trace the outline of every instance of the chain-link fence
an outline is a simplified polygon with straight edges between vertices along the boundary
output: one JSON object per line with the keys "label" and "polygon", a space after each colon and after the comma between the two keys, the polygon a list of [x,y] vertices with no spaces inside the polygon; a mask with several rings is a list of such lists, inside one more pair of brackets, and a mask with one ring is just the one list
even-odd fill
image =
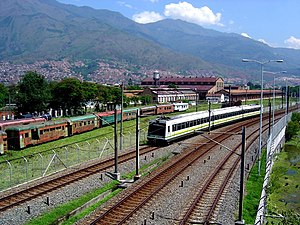
{"label": "chain-link fence", "polygon": [[[4,190],[17,185],[60,171],[69,167],[95,159],[100,159],[106,156],[112,155],[114,152],[114,137],[105,137],[100,139],[97,138],[82,142],[80,142],[51,150],[35,154],[24,156],[21,158],[0,163],[0,191]],[[128,132],[122,136],[122,149],[134,148],[136,139],[136,135]],[[147,130],[141,129],[140,132],[140,143],[145,143],[147,136]]]}

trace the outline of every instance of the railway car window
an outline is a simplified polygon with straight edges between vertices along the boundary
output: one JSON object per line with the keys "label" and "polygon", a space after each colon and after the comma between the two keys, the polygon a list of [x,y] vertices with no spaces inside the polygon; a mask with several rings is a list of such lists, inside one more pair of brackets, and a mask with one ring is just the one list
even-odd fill
{"label": "railway car window", "polygon": [[168,132],[170,132],[170,126],[168,126]]}
{"label": "railway car window", "polygon": [[172,131],[176,131],[176,125],[172,125]]}
{"label": "railway car window", "polygon": [[27,138],[29,137],[29,133],[25,133],[24,135],[26,139]]}
{"label": "railway car window", "polygon": [[31,136],[33,140],[38,140],[39,138],[38,129],[32,129],[31,132]]}

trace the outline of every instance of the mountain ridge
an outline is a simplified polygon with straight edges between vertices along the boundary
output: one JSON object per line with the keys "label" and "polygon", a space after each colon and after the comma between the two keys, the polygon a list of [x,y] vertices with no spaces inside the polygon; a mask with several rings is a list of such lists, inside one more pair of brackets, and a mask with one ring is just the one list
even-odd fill
{"label": "mountain ridge", "polygon": [[213,70],[220,74],[243,74],[257,70],[257,65],[240,63],[242,58],[251,58],[259,60],[272,59],[279,57],[287,62],[283,65],[269,65],[270,69],[279,70],[290,68],[293,73],[300,75],[300,50],[296,50],[280,48],[273,48],[260,42],[232,33],[223,33],[179,20],[172,20],[168,19],[148,24],[139,24],[125,17],[119,13],[103,9],[95,9],[88,7],[79,7],[60,3],[54,0],[1,0],[0,5],[0,61],[10,60],[28,62],[43,59],[59,60],[67,58],[71,60],[90,59],[110,59],[143,66],[153,69],[169,70],[183,72],[190,69],[207,70]]}

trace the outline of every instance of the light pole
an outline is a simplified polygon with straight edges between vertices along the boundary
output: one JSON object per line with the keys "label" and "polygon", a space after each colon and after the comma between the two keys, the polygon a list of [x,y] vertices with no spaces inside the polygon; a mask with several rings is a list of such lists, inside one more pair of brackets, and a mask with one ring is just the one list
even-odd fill
{"label": "light pole", "polygon": [[259,142],[258,160],[258,173],[260,177],[261,160],[260,162],[260,159],[261,155],[262,141],[262,119],[263,101],[263,68],[265,64],[272,62],[276,62],[280,63],[284,61],[282,60],[273,60],[261,61],[250,59],[242,59],[242,62],[253,62],[259,64],[260,64],[261,68],[261,87],[260,104],[260,117]]}
{"label": "light pole", "polygon": [[288,108],[288,91],[287,80],[285,77],[285,87],[286,85],[285,90],[285,100],[286,104],[285,113],[285,124],[287,121],[287,116],[288,110],[287,112]]}

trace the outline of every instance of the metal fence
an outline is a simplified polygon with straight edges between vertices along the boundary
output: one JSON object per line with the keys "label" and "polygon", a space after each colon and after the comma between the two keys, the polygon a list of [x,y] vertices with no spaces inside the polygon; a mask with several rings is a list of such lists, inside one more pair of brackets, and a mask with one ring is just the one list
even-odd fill
{"label": "metal fence", "polygon": [[[85,162],[95,159],[100,159],[106,156],[112,155],[114,152],[114,137],[105,137],[101,139],[90,139],[90,140],[73,144],[47,151],[35,154],[23,156],[22,158],[17,159],[0,163],[0,191],[37,179]],[[122,137],[123,149],[134,148],[136,136],[128,132]],[[147,134],[147,130],[140,129],[140,143],[145,143]]]}
{"label": "metal fence", "polygon": [[284,138],[287,122],[291,120],[291,117],[292,113],[291,113],[282,118],[273,126],[272,131],[268,139],[267,146],[267,153],[266,170],[266,174],[264,178],[264,181],[260,199],[259,206],[257,212],[255,223],[255,225],[260,225],[264,224],[265,215],[266,211],[267,199],[267,189],[272,168],[275,153],[279,153],[275,150],[279,149],[280,144]]}

